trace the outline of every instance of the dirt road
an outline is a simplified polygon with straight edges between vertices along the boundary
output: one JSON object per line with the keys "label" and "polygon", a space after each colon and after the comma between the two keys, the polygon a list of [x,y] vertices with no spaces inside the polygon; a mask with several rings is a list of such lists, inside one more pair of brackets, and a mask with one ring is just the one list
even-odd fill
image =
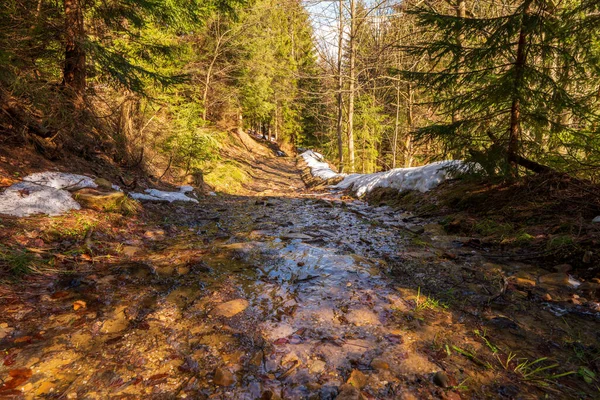
{"label": "dirt road", "polygon": [[[555,398],[592,398],[598,394],[594,372],[598,362],[598,315],[563,308],[540,295],[536,282],[527,282],[526,275],[508,279],[516,269],[529,270],[516,262],[492,263],[470,238],[447,237],[440,225],[385,206],[371,206],[336,193],[312,193],[304,187],[293,158],[270,158],[257,161],[254,179],[248,188],[255,196],[207,196],[197,205],[146,204],[143,220],[122,220],[119,229],[95,232],[93,258],[62,259],[71,272],[37,274],[18,282],[4,282],[0,289],[0,347],[4,363],[0,368],[0,397],[103,399],[107,398],[290,399]],[[556,283],[552,293],[571,290],[567,284]]]}

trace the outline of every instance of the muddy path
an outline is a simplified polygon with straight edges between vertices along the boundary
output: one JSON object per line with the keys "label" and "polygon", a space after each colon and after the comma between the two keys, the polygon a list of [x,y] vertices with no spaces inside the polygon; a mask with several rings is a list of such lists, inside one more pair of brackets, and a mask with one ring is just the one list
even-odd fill
{"label": "muddy path", "polygon": [[599,396],[595,374],[598,370],[598,317],[591,294],[588,299],[560,275],[540,281],[538,268],[506,260],[490,261],[472,239],[446,236],[438,224],[385,206],[370,206],[337,193],[312,193],[304,188],[293,159],[263,159],[249,188],[257,195],[205,197],[198,205],[145,204],[147,218],[139,223],[126,222],[112,235],[98,235],[93,239],[97,254],[90,262],[78,261],[69,273],[33,275],[21,281],[0,285],[0,361],[0,397],[90,399],[123,398],[265,399],[594,398]]}

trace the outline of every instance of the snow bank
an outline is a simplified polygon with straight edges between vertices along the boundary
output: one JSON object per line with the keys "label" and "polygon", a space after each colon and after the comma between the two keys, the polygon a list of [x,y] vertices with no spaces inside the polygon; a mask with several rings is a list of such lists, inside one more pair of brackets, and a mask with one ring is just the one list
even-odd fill
{"label": "snow bank", "polygon": [[316,152],[309,150],[301,154],[301,155],[309,167],[312,175],[321,179],[326,180],[333,178],[342,177],[346,174],[339,174],[333,171],[327,162],[324,162],[324,156]]}
{"label": "snow bank", "polygon": [[97,188],[96,184],[92,178],[81,175],[49,171],[29,175],[20,182],[12,185],[0,193],[0,213],[21,217],[37,214],[59,215],[74,209],[79,210],[80,206],[66,189]]}
{"label": "snow bank", "polygon": [[133,198],[137,200],[162,201],[172,202],[177,201],[183,201],[199,203],[197,200],[187,196],[185,193],[193,191],[193,187],[189,186],[181,186],[178,192],[171,192],[163,191],[155,189],[146,189],[144,193],[130,193],[129,195]]}
{"label": "snow bank", "polygon": [[332,187],[336,189],[351,189],[357,196],[361,196],[372,191],[374,188],[391,188],[399,191],[410,190],[416,190],[421,192],[425,192],[437,186],[449,177],[452,169],[465,169],[463,161],[456,161],[442,161],[418,167],[404,168],[399,168],[382,172],[370,174],[352,174],[347,176],[339,183]]}
{"label": "snow bank", "polygon": [[322,154],[309,150],[301,154],[301,155],[311,170],[312,175],[325,180],[338,177],[343,177],[342,181],[331,187],[335,189],[351,189],[357,196],[361,196],[377,188],[391,188],[399,191],[410,190],[417,190],[421,192],[425,192],[435,187],[448,178],[452,170],[463,170],[467,168],[463,161],[442,161],[418,167],[404,168],[399,168],[387,171],[370,174],[352,174],[348,175],[335,173],[324,160]]}

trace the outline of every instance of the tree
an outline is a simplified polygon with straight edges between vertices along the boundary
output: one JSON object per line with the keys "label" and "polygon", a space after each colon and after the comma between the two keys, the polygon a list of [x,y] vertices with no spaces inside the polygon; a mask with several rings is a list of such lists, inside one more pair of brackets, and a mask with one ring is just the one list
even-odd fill
{"label": "tree", "polygon": [[[598,86],[592,83],[594,65],[586,54],[588,44],[574,42],[573,29],[585,19],[585,13],[575,12],[582,3],[576,2],[559,6],[549,0],[523,0],[511,3],[507,10],[499,10],[497,15],[467,17],[438,11],[430,6],[419,6],[410,10],[422,28],[437,33],[433,39],[405,49],[411,54],[426,53],[437,69],[425,72],[403,71],[403,75],[427,91],[436,93],[432,102],[439,109],[440,121],[417,130],[418,136],[442,140],[449,148],[465,156],[484,153],[486,158],[479,157],[478,161],[492,164],[501,170],[516,175],[518,165],[537,172],[544,172],[550,169],[527,158],[539,156],[540,149],[533,138],[539,130],[548,130],[549,126],[565,132],[583,132],[589,129],[588,121],[597,120],[598,116],[589,100]],[[569,85],[546,68],[549,59],[556,63],[558,70],[569,70]],[[572,122],[566,124],[558,118],[560,110],[569,112],[574,118]]]}

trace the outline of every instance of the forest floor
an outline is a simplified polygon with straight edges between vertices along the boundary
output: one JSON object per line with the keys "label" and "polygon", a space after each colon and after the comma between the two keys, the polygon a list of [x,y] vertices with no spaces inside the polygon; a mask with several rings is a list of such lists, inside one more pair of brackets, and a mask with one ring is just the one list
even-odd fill
{"label": "forest floor", "polygon": [[59,217],[1,218],[0,265],[13,271],[0,280],[0,397],[76,399],[137,398],[252,399],[322,399],[597,398],[600,366],[598,302],[593,282],[577,282],[564,271],[550,271],[512,259],[490,258],[474,237],[448,234],[440,217],[419,217],[386,205],[369,205],[341,193],[306,189],[294,158],[256,155],[250,163],[253,179],[245,184],[244,195],[205,196],[196,204],[144,203],[143,210],[134,216],[83,210]]}

